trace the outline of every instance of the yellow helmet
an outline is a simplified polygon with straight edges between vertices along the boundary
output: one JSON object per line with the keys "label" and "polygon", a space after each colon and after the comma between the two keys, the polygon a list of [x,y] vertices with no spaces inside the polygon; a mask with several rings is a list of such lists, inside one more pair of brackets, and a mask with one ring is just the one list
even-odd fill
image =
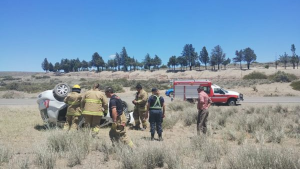
{"label": "yellow helmet", "polygon": [[80,86],[76,84],[76,85],[73,86],[73,89],[80,89]]}

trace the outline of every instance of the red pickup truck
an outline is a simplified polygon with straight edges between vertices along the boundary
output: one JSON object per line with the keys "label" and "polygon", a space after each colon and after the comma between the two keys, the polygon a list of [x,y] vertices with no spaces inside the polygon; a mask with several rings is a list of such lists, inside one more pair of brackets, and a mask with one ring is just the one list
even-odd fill
{"label": "red pickup truck", "polygon": [[198,89],[199,85],[203,86],[205,91],[211,99],[213,103],[217,104],[220,103],[225,103],[229,105],[230,106],[236,105],[238,103],[243,100],[243,94],[234,91],[230,91],[223,89],[217,85],[213,84],[212,83],[211,81],[207,80],[177,80],[173,81],[173,97],[189,101],[193,101],[198,98],[197,87]]}

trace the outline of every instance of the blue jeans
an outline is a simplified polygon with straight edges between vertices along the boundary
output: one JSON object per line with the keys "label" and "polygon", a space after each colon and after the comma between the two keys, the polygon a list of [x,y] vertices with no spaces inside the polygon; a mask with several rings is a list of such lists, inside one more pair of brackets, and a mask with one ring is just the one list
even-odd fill
{"label": "blue jeans", "polygon": [[155,134],[155,129],[156,129],[158,134],[161,135],[163,131],[162,128],[162,123],[163,119],[162,114],[162,110],[150,110],[149,116],[150,130],[151,134]]}

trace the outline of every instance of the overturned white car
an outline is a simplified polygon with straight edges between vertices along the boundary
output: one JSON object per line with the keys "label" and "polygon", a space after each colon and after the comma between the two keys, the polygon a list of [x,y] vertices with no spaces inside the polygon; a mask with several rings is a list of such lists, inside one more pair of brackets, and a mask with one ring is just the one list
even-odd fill
{"label": "overturned white car", "polygon": [[[46,127],[49,128],[52,126],[60,125],[66,122],[66,117],[67,109],[68,105],[62,101],[64,100],[64,99],[71,90],[71,89],[68,85],[64,83],[59,83],[61,84],[57,84],[53,90],[48,90],[41,93],[38,96],[37,102],[38,104],[41,116],[44,122]],[[132,112],[128,112],[128,106],[126,102],[122,101],[123,109],[124,112],[128,120],[127,124],[128,123],[133,123],[133,114]],[[101,121],[99,121],[101,127],[107,126],[108,124],[112,123],[112,117],[111,119],[109,112],[105,117],[103,117]],[[79,127],[81,127],[84,121],[84,117],[80,117],[80,120]]]}

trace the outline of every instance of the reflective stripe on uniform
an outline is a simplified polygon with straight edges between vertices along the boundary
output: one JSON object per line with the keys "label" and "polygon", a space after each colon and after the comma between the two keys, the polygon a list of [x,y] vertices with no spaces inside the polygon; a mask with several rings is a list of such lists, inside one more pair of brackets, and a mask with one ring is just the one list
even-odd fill
{"label": "reflective stripe on uniform", "polygon": [[68,101],[68,105],[79,105],[80,103],[81,102],[73,101],[75,102]]}
{"label": "reflective stripe on uniform", "polygon": [[101,100],[93,99],[85,99],[85,102],[88,103],[92,103],[101,104],[102,103]]}
{"label": "reflective stripe on uniform", "polygon": [[149,108],[154,109],[161,109],[162,108],[161,105],[160,101],[160,97],[157,97],[156,95],[152,95],[156,97],[156,100],[153,106]]}
{"label": "reflective stripe on uniform", "polygon": [[82,114],[87,115],[101,116],[105,115],[103,113],[103,112],[87,111],[83,111]]}
{"label": "reflective stripe on uniform", "polygon": [[75,116],[81,116],[81,113],[79,112],[70,112],[68,110],[66,115]]}

